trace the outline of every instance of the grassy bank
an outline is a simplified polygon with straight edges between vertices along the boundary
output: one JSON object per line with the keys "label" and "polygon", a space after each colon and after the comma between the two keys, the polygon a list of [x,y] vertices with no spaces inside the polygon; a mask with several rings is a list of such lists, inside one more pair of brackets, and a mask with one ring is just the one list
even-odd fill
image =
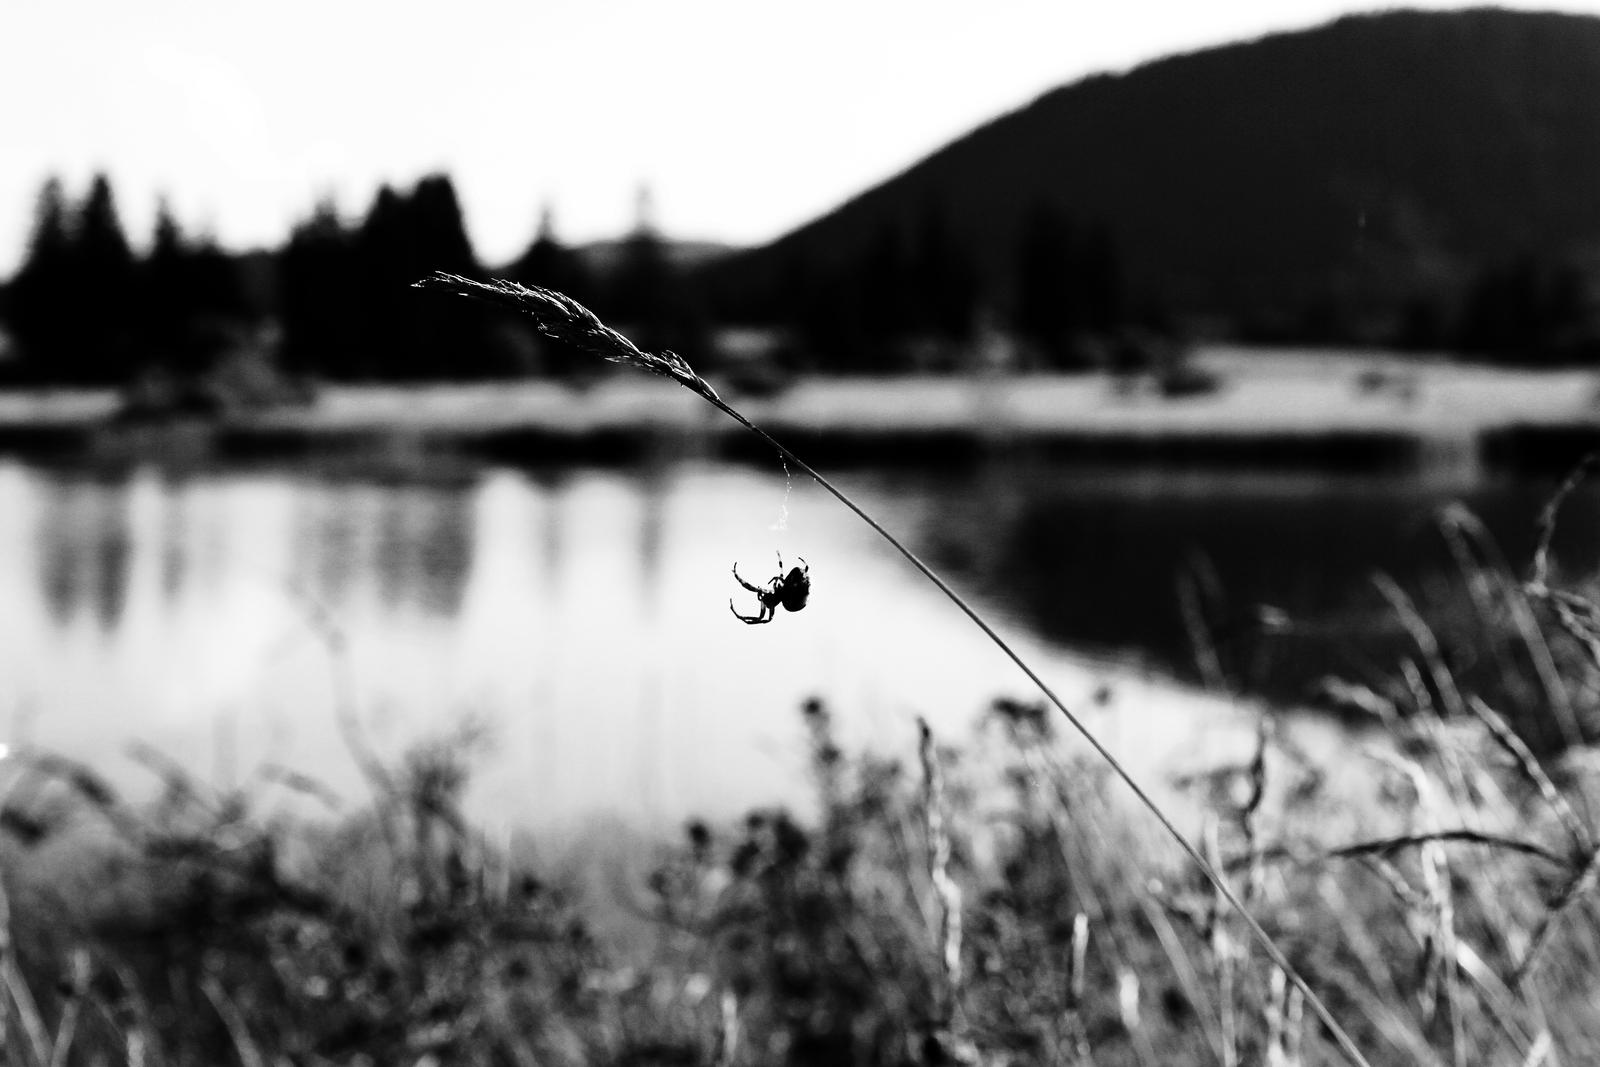
{"label": "grassy bank", "polygon": [[[8,1063],[383,1063],[1009,1063],[1334,1062],[1300,1007],[1173,848],[1109,794],[1104,772],[1051,742],[1043,708],[1000,701],[981,745],[935,751],[938,787],[917,760],[855,758],[832,746],[826,708],[808,707],[820,815],[805,823],[782,811],[754,811],[741,826],[693,826],[630,891],[632,940],[608,943],[571,887],[495,848],[455,816],[459,770],[437,754],[395,772],[396,791],[379,808],[315,830],[274,822],[242,796],[218,797],[175,776],[165,803],[136,815],[116,808],[85,769],[60,766],[8,805],[5,859],[13,969],[7,976]],[[1586,902],[1559,904],[1585,865],[1557,814],[1488,732],[1435,720],[1410,723],[1368,768],[1375,795],[1360,813],[1327,798],[1315,769],[1269,741],[1261,757],[1187,784],[1213,806],[1207,842],[1264,922],[1376,1062],[1537,1062],[1540,1047],[1576,1063],[1593,1056],[1596,950]],[[1545,927],[1558,930],[1520,981],[1516,974]],[[99,819],[113,825],[115,839],[84,849]]]}
{"label": "grassy bank", "polygon": [[[1337,1056],[1279,970],[1259,953],[1197,869],[1039,704],[1002,698],[970,738],[907,737],[897,756],[843,752],[824,702],[802,707],[814,795],[807,815],[763,809],[732,825],[692,824],[611,889],[604,909],[583,882],[536,862],[534,849],[483,834],[460,814],[472,767],[465,744],[426,745],[394,767],[367,766],[372,802],[325,797],[316,783],[288,774],[222,794],[147,753],[163,792],[153,805],[125,805],[93,769],[32,753],[14,757],[0,813],[0,853],[6,902],[0,1022],[9,1063],[118,1063],[1134,1064],[1337,1063]],[[1204,813],[1203,847],[1374,1063],[1583,1063],[1600,1054],[1600,950],[1591,898],[1599,836],[1586,700],[1600,682],[1588,587],[1569,583],[1545,556],[1521,582],[1460,515],[1460,588],[1430,608],[1388,591],[1412,646],[1377,674],[1328,686],[1348,720],[1339,747],[1315,747],[1293,716],[1264,714],[1256,740],[1229,760],[1164,784]]]}

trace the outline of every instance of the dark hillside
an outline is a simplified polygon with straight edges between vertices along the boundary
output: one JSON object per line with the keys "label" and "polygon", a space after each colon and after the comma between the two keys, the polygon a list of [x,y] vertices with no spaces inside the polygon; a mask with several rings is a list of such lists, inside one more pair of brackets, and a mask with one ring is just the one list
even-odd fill
{"label": "dark hillside", "polygon": [[1059,89],[967,135],[897,176],[768,246],[713,264],[707,279],[731,300],[760,299],[798,269],[822,275],[860,261],[883,232],[909,233],[932,210],[973,250],[992,294],[1007,295],[1022,221],[1043,205],[1108,231],[1129,289],[1170,308],[1246,320],[1307,314],[1322,304],[1392,314],[1412,298],[1458,293],[1480,270],[1527,255],[1558,261],[1600,251],[1600,18],[1486,9],[1444,13],[1397,12],[1346,18],[1320,28],[1161,60],[1117,76],[1099,76]]}

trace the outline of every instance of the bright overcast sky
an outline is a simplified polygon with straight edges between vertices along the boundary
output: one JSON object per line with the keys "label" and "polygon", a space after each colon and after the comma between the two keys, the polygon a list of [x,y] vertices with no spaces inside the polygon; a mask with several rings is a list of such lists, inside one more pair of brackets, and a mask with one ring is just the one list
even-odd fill
{"label": "bright overcast sky", "polygon": [[[630,224],[639,187],[651,189],[657,222],[668,234],[754,244],[773,238],[899,170],[973,127],[1066,82],[1169,54],[1314,24],[1375,5],[1342,0],[806,0],[458,0],[423,4],[378,0],[284,0],[246,5],[222,0],[2,0],[0,24],[0,273],[9,273],[23,252],[39,185],[58,174],[76,196],[98,168],[112,174],[124,223],[138,244],[146,239],[158,194],[166,192],[185,228],[207,228],[228,246],[276,245],[323,194],[358,215],[381,181],[407,183],[435,168],[454,176],[478,253],[493,265],[513,257],[532,236],[543,204],[553,207],[559,235],[572,242],[615,235]],[[1600,14],[1600,0],[1504,4]],[[1407,6],[1444,8],[1464,5],[1420,0]]]}

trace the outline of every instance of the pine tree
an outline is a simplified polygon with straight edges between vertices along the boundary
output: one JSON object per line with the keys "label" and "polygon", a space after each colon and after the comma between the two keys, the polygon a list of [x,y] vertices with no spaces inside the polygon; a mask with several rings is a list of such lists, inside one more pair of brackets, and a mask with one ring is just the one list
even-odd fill
{"label": "pine tree", "polygon": [[365,293],[359,315],[362,325],[361,356],[353,368],[355,377],[405,380],[466,379],[508,375],[518,371],[513,348],[498,340],[494,325],[455,302],[417,299],[410,286],[415,279],[437,270],[469,276],[480,273],[453,184],[446,175],[425,176],[408,195],[381,188],[355,238],[355,252]]}
{"label": "pine tree", "polygon": [[623,241],[617,266],[608,286],[604,305],[610,316],[648,332],[659,327],[666,314],[665,296],[671,270],[660,235],[655,228],[649,190],[641,190],[638,195],[635,225]]}
{"label": "pine tree", "polygon": [[106,175],[98,173],[92,181],[89,193],[80,211],[75,234],[76,254],[80,268],[90,280],[125,281],[131,271],[133,255],[118,218],[113,191]]}
{"label": "pine tree", "polygon": [[771,316],[786,326],[796,336],[808,366],[831,371],[847,370],[856,355],[866,348],[860,295],[854,284],[854,277],[844,272],[819,270],[805,252],[790,247],[783,260],[776,287],[767,300]]}
{"label": "pine tree", "polygon": [[1513,361],[1555,363],[1593,360],[1600,349],[1600,311],[1591,297],[1596,281],[1570,262],[1552,262],[1526,254],[1510,264],[1488,268],[1480,273],[1466,297],[1456,341],[1462,349]]}
{"label": "pine tree", "polygon": [[907,240],[900,227],[887,223],[880,228],[857,268],[856,286],[861,300],[861,320],[866,349],[858,355],[856,363],[864,370],[894,370],[894,348],[914,329],[917,297],[912,269],[912,257]]}
{"label": "pine tree", "polygon": [[109,179],[103,173],[95,177],[79,215],[75,230],[72,260],[78,286],[94,296],[95,314],[84,323],[79,349],[69,356],[64,368],[69,379],[87,384],[123,383],[132,379],[138,369],[131,363],[134,306],[134,257],[119,220]]}
{"label": "pine tree", "polygon": [[552,211],[547,206],[542,213],[538,231],[533,243],[508,267],[508,277],[524,285],[535,285],[560,291],[585,304],[593,302],[595,285],[593,275],[580,255],[560,241],[556,233]]}
{"label": "pine tree", "polygon": [[237,262],[210,239],[190,240],[183,233],[164,197],[158,206],[150,253],[137,265],[136,308],[138,362],[142,365],[156,366],[190,379],[209,371],[226,350],[238,344],[250,312]]}
{"label": "pine tree", "polygon": [[916,331],[954,343],[970,338],[978,300],[979,281],[969,246],[953,232],[943,211],[932,203],[924,208],[919,222],[911,265],[911,292],[916,302],[910,323]]}
{"label": "pine tree", "polygon": [[1067,362],[1073,333],[1081,319],[1078,310],[1079,293],[1075,292],[1077,277],[1074,252],[1077,232],[1069,219],[1052,207],[1042,203],[1034,205],[1025,221],[1017,246],[1015,266],[1013,326],[1018,335],[1035,348],[1048,365],[1059,366]]}
{"label": "pine tree", "polygon": [[652,202],[648,190],[641,190],[638,197],[636,223],[622,244],[618,263],[599,303],[608,318],[625,323],[641,346],[650,350],[670,349],[687,351],[704,348],[709,327],[705,307],[686,274],[673,263],[654,221]]}
{"label": "pine tree", "polygon": [[1109,228],[1102,222],[1091,226],[1085,237],[1081,252],[1081,276],[1083,288],[1084,325],[1093,333],[1104,335],[1125,324],[1126,314],[1124,288],[1120,259]]}
{"label": "pine tree", "polygon": [[1081,366],[1086,339],[1101,338],[1126,324],[1127,315],[1120,264],[1110,231],[1103,223],[1083,228],[1053,205],[1041,202],[1031,209],[1018,240],[1013,271],[1013,328],[1053,367]]}
{"label": "pine tree", "polygon": [[352,280],[360,278],[352,233],[347,230],[332,203],[325,200],[316,205],[310,218],[295,226],[278,262],[280,318],[283,332],[283,361],[285,369],[297,374],[348,378],[358,376],[366,350],[362,342],[364,320],[358,302],[343,294],[352,287]]}
{"label": "pine tree", "polygon": [[156,358],[176,344],[180,331],[180,323],[188,317],[186,284],[185,241],[166,199],[162,198],[158,204],[150,252],[139,266],[138,299],[139,347],[150,350]]}
{"label": "pine tree", "polygon": [[13,325],[26,362],[24,373],[32,379],[87,386],[125,383],[134,376],[134,259],[118,218],[110,181],[104,174],[96,176],[83,206],[73,211],[58,180],[48,180],[41,191],[29,252],[13,284]]}
{"label": "pine tree", "polygon": [[32,379],[48,379],[74,344],[67,333],[77,309],[73,286],[71,212],[60,180],[51,177],[43,184],[36,202],[33,229],[26,255],[11,283],[9,295],[9,322],[22,356],[21,374]]}
{"label": "pine tree", "polygon": [[[521,284],[552,289],[566,294],[588,306],[596,301],[596,284],[594,276],[581,256],[561,242],[556,234],[552,211],[547,206],[542,213],[538,232],[532,243],[508,268],[508,278]],[[531,324],[518,321],[523,338],[543,371],[562,378],[589,374],[594,368],[593,359],[569,346],[548,343]]]}

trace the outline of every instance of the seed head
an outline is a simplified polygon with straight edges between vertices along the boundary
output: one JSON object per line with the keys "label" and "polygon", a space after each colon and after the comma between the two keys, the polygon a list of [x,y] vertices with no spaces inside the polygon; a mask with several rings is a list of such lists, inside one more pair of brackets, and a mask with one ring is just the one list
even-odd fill
{"label": "seed head", "polygon": [[501,279],[483,282],[443,272],[436,273],[413,284],[415,288],[451,293],[512,309],[532,317],[536,328],[546,336],[614,362],[634,366],[671,379],[709,400],[718,401],[717,393],[682,357],[670,351],[651,353],[639,348],[621,334],[607,326],[591,311],[569,296],[557,291]]}

